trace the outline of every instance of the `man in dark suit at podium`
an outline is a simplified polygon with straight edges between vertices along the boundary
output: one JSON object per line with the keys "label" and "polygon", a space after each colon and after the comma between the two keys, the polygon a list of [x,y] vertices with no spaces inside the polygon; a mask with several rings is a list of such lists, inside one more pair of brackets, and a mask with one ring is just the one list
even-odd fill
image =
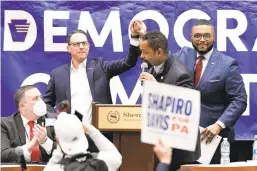
{"label": "man in dark suit at podium", "polygon": [[29,162],[48,162],[52,154],[52,152],[56,147],[55,137],[53,125],[51,126],[45,126],[46,121],[44,117],[47,111],[46,109],[46,105],[40,97],[41,95],[38,89],[33,85],[27,85],[19,88],[16,92],[14,97],[17,108],[19,112],[13,114],[7,117],[1,118],[1,162],[16,162],[20,161],[19,155],[21,155],[19,151],[22,151],[24,156],[25,160]]}
{"label": "man in dark suit at podium", "polygon": [[[52,71],[50,80],[45,94],[43,99],[47,105],[47,110],[51,113],[56,113],[54,108],[57,102],[58,104],[64,100],[68,100],[71,110],[66,112],[73,114],[77,112],[83,115],[83,120],[90,123],[92,122],[92,102],[95,102],[103,104],[112,104],[110,88],[110,79],[113,77],[123,73],[134,67],[136,65],[137,59],[140,54],[139,47],[139,36],[144,32],[144,28],[141,22],[136,20],[130,23],[131,37],[128,57],[111,61],[106,61],[102,58],[90,59],[88,56],[90,45],[88,41],[86,33],[82,30],[74,30],[69,34],[67,42],[68,44],[67,49],[71,56],[71,62],[57,68]],[[104,133],[107,138],[112,141],[112,133]],[[90,152],[95,152],[98,150],[94,150]]]}
{"label": "man in dark suit at podium", "polygon": [[[141,81],[148,80],[156,81],[162,83],[191,88],[193,88],[193,81],[191,75],[187,69],[180,60],[169,54],[168,47],[168,41],[164,34],[158,31],[153,31],[145,34],[140,42],[140,50],[142,51],[141,55],[141,59],[146,62],[151,66],[149,72],[142,72],[139,78]],[[175,171],[180,168],[180,165],[192,163],[199,159],[200,155],[200,133],[199,131],[196,145],[196,149],[193,152],[175,149],[173,149],[173,157],[170,167],[170,171]]]}

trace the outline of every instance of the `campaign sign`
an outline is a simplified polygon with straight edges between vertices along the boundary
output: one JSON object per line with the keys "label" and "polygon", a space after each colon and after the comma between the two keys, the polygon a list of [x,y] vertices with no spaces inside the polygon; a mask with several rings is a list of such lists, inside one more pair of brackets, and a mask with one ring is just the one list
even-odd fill
{"label": "campaign sign", "polygon": [[159,138],[162,139],[165,144],[170,147],[190,151],[194,151],[196,146],[197,138],[199,129],[200,111],[200,92],[192,89],[181,87],[160,83],[153,81],[145,81],[144,83],[142,103],[142,120],[141,141],[144,143],[153,144],[157,144]]}

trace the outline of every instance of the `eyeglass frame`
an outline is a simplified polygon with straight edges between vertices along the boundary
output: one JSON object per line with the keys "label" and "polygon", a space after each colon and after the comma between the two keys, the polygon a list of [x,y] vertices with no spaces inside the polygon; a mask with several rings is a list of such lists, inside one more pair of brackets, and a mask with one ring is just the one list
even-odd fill
{"label": "eyeglass frame", "polygon": [[[85,47],[89,47],[90,45],[91,44],[85,41],[81,41],[83,42],[75,42],[67,44],[70,46],[71,45],[74,47],[79,48],[82,43],[82,46]],[[84,42],[85,44],[84,46],[83,44]]]}
{"label": "eyeglass frame", "polygon": [[[197,40],[201,40],[202,38],[207,41],[211,39],[212,35],[211,33],[205,33],[203,34],[197,33],[193,35],[194,39]],[[199,35],[201,36],[198,38],[194,36]],[[207,34],[209,37],[206,37]]]}

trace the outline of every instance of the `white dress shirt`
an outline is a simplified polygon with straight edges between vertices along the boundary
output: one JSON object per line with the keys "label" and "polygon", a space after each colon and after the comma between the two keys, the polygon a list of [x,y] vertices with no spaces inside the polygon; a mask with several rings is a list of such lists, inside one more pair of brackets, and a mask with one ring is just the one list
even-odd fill
{"label": "white dress shirt", "polygon": [[[21,116],[23,123],[25,133],[26,143],[25,145],[21,146],[23,149],[24,156],[26,161],[31,161],[31,154],[28,150],[27,145],[30,141],[30,126],[28,124],[29,120],[24,117],[21,114]],[[50,155],[52,150],[53,142],[50,138],[47,138],[46,142],[42,144],[39,145],[44,148],[47,154]],[[37,123],[37,121],[34,121],[34,125],[38,124]]]}
{"label": "white dress shirt", "polygon": [[78,69],[75,68],[71,62],[70,74],[70,78],[71,98],[71,113],[74,114],[75,112],[75,110],[82,114],[83,116],[83,121],[84,119],[87,120],[90,124],[92,121],[92,101],[93,101],[91,92],[88,80],[86,69],[86,65],[87,59],[85,59],[81,64],[80,62]]}
{"label": "white dress shirt", "polygon": [[[204,58],[202,61],[203,66],[202,64],[202,70],[200,80],[204,72],[210,58],[213,52],[213,47],[209,52],[203,55],[201,55],[205,57]],[[218,120],[216,123],[222,127],[224,129],[226,126],[224,123]],[[196,64],[199,60],[199,56],[201,56],[199,53],[197,53],[197,57]]]}

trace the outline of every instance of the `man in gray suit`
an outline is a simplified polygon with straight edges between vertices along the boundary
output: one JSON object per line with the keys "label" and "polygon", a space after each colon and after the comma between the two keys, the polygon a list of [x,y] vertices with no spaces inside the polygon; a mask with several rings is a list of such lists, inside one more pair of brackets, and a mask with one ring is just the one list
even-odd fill
{"label": "man in gray suit", "polygon": [[38,89],[33,85],[27,85],[19,88],[14,95],[15,103],[19,112],[13,114],[7,117],[1,119],[1,162],[19,162],[19,157],[17,153],[19,147],[23,152],[26,161],[39,162],[48,162],[51,156],[52,152],[56,147],[55,139],[54,130],[53,126],[45,127],[44,123],[46,122],[44,116],[47,112],[46,105],[41,98],[41,95]]}
{"label": "man in gray suit", "polygon": [[[140,43],[140,50],[142,51],[141,56],[142,60],[146,62],[151,66],[149,72],[142,72],[139,78],[142,81],[146,80],[150,80],[157,81],[162,83],[191,88],[193,88],[193,81],[191,75],[181,61],[169,54],[168,47],[168,41],[166,37],[161,32],[157,31],[152,31],[154,32],[149,32],[144,35]],[[196,161],[200,156],[200,132],[199,132],[197,141],[196,150],[193,152],[175,149],[173,149],[173,158],[170,167],[171,171],[179,169],[180,165],[192,163]]]}

